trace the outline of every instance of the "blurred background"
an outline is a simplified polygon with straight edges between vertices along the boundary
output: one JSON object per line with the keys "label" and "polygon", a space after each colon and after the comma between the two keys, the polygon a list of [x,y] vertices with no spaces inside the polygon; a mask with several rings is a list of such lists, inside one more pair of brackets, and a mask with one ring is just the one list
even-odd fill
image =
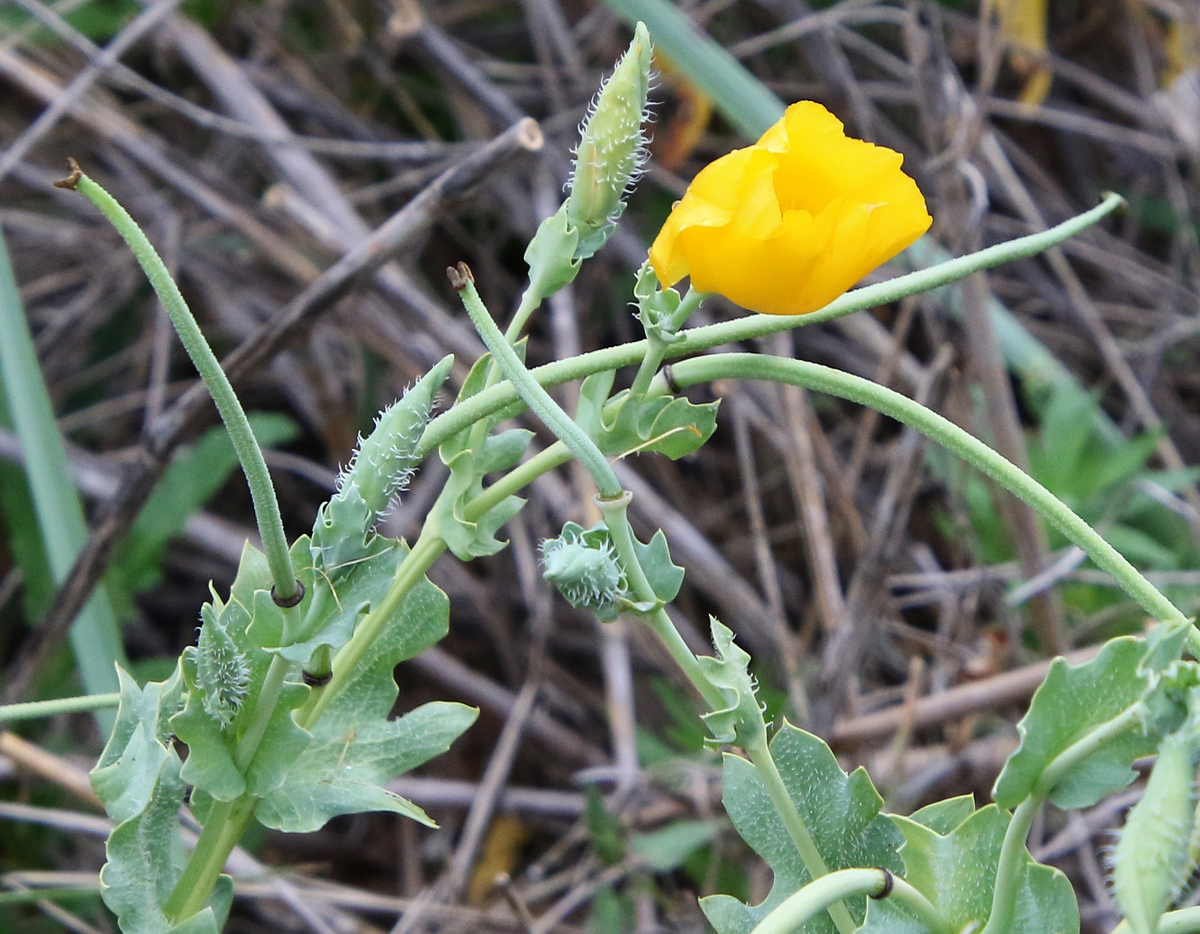
{"label": "blurred background", "polygon": [[[0,416],[0,690],[6,703],[95,691],[76,675],[78,654],[106,678],[119,641],[138,680],[163,678],[195,635],[200,603],[228,587],[253,520],[243,478],[135,259],[84,197],[52,187],[73,156],[146,227],[219,354],[227,356],[274,473],[289,535],[304,534],[373,414],[446,352],[456,353],[455,389],[482,348],[443,277],[445,266],[466,260],[498,317],[516,307],[527,239],[560,202],[581,117],[642,16],[694,51],[656,57],[651,159],[615,237],[532,321],[527,358],[536,364],[642,336],[629,306],[634,273],[670,207],[704,163],[750,141],[761,101],[820,100],[856,135],[901,151],[936,220],[930,234],[869,282],[1050,226],[1119,191],[1129,208],[1058,249],[901,303],[762,340],[756,349],[836,365],[917,398],[994,445],[1075,508],[1188,613],[1200,606],[1200,248],[1200,4],[1184,0],[911,0],[642,2],[565,0],[164,0],[10,0],[0,6],[0,220],[17,284],[0,298],[6,318],[24,313],[67,451],[67,467],[22,452],[13,421],[37,379],[32,358],[11,368]],[[847,769],[865,763],[891,810],[904,813],[954,793],[986,797],[1047,660],[1147,626],[1140,610],[1060,536],[984,478],[885,417],[798,389],[745,383],[693,394],[722,400],[718,433],[700,453],[677,463],[647,455],[619,465],[642,538],[661,527],[688,575],[673,614],[698,651],[715,614],[750,652],[768,710],[827,738]],[[386,814],[339,818],[315,835],[247,837],[231,931],[703,931],[695,896],[722,891],[759,901],[771,877],[722,817],[719,753],[705,748],[693,696],[648,633],[629,621],[603,625],[570,608],[541,582],[536,545],[570,520],[594,520],[587,475],[567,469],[536,482],[501,554],[465,565],[445,557],[430,575],[453,599],[450,637],[398,671],[401,710],[435,698],[478,704],[481,719],[447,754],[394,786],[440,821],[435,832]],[[107,825],[85,781],[103,737],[84,713],[25,723],[0,738],[0,930],[114,931],[95,891]],[[1103,851],[1137,787],[1086,812],[1044,814],[1030,841],[1034,856],[1066,870],[1079,893],[1085,931],[1109,931],[1116,917],[1104,880]],[[411,539],[446,474],[434,457],[386,520],[386,532]],[[35,511],[31,478],[57,486],[58,520]],[[755,99],[723,77],[734,61],[757,81]],[[715,298],[693,324],[743,313]],[[67,640],[82,606],[105,621]],[[57,545],[40,531],[46,521],[70,533]],[[577,387],[555,390],[569,408]]]}

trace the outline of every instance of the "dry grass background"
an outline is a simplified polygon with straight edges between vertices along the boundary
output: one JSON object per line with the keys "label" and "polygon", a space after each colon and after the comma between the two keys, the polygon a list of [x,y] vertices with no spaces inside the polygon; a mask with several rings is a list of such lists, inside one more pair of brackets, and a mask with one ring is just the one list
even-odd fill
{"label": "dry grass background", "polygon": [[[66,589],[48,611],[29,619],[13,551],[0,548],[0,656],[10,701],[63,691],[62,626],[97,578],[169,456],[213,421],[131,256],[82,198],[50,187],[73,155],[145,224],[220,353],[236,355],[237,386],[249,409],[287,414],[297,437],[270,457],[290,534],[303,532],[370,415],[446,351],[458,354],[457,383],[480,348],[440,271],[465,258],[494,310],[516,304],[525,242],[559,198],[577,125],[600,78],[628,41],[629,27],[602,4],[574,0],[196,3],[10,2],[0,18],[0,219],[92,523],[92,540]],[[971,3],[845,1],[815,11],[799,0],[712,0],[683,8],[782,98],[822,100],[857,134],[903,151],[935,214],[934,241],[952,255],[1041,228],[1092,205],[1105,188],[1126,193],[1132,210],[1046,257],[1008,265],[957,290],[765,340],[762,349],[838,365],[921,399],[1023,460],[1036,413],[1025,393],[1039,376],[1004,356],[987,305],[999,301],[1090,392],[1124,435],[1159,432],[1149,467],[1173,470],[1200,463],[1197,206],[1200,201],[1200,10],[1193,0],[1053,0],[1046,53],[1007,54],[1002,32]],[[701,454],[680,464],[646,457],[621,464],[639,529],[663,528],[688,576],[676,616],[697,649],[710,612],[737,631],[775,708],[831,740],[846,765],[865,763],[893,809],[906,812],[936,797],[973,792],[981,802],[1016,737],[1012,726],[1053,653],[1079,651],[1139,622],[1021,508],[996,495],[995,541],[979,541],[960,474],[932,469],[922,438],[866,411],[767,384],[724,386],[719,434]],[[590,519],[587,478],[570,469],[536,483],[504,554],[466,566],[444,559],[432,576],[453,598],[451,637],[399,672],[402,705],[443,697],[481,706],[481,721],[444,757],[396,785],[442,823],[434,834],[385,814],[338,819],[318,835],[256,838],[230,931],[599,931],[619,891],[638,932],[703,929],[694,894],[728,883],[760,895],[769,882],[727,826],[690,871],[653,874],[624,841],[684,819],[719,817],[719,763],[687,725],[688,695],[648,635],[631,625],[600,626],[552,597],[539,578],[535,544],[570,519]],[[699,165],[743,142],[667,68],[657,90],[656,154],[615,239],[535,320],[528,357],[536,363],[640,335],[626,308],[633,274],[657,225]],[[95,881],[105,827],[81,778],[100,748],[89,720],[77,717],[32,725],[0,739],[0,880],[10,887]],[[226,588],[252,521],[239,477],[232,478],[163,553],[160,583],[138,595],[125,630],[128,651],[146,667],[189,644],[209,579]],[[1100,852],[1136,790],[1084,813],[1047,813],[1030,840],[1034,854],[1071,874],[1088,932],[1112,926]],[[112,930],[93,900],[10,910],[3,930]],[[1200,539],[1200,491],[1187,483],[1152,488],[1182,524],[1175,556],[1194,554]],[[389,519],[391,532],[411,536],[441,477],[431,464]],[[589,820],[586,788],[599,790],[610,820]],[[1181,588],[1200,584],[1191,566],[1164,568]],[[700,319],[737,313],[714,300]]]}

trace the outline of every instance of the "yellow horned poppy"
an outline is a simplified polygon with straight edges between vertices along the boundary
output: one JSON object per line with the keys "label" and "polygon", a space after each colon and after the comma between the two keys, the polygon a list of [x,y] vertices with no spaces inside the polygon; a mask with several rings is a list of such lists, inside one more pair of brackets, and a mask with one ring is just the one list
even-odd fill
{"label": "yellow horned poppy", "polygon": [[664,288],[689,275],[696,291],[719,293],[751,311],[790,316],[822,308],[872,270],[915,242],[933,222],[915,182],[901,171],[902,156],[892,150],[845,136],[842,123],[817,102],[798,102],[752,146],[732,152],[703,168],[674,208],[650,249],[650,262]]}

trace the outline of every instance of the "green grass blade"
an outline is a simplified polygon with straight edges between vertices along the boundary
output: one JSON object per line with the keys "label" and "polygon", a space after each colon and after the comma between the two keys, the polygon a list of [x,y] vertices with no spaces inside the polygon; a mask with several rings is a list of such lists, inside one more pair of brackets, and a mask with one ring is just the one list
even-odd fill
{"label": "green grass blade", "polygon": [[[67,457],[40,368],[2,233],[0,233],[0,411],[6,410],[25,453],[27,468],[25,473],[49,565],[56,584],[64,581],[88,536],[82,505],[72,482]],[[96,694],[109,693],[118,690],[114,662],[126,664],[118,626],[103,588],[98,588],[73,624],[70,633],[71,645],[86,692]],[[112,711],[96,712],[102,729],[112,727]]]}

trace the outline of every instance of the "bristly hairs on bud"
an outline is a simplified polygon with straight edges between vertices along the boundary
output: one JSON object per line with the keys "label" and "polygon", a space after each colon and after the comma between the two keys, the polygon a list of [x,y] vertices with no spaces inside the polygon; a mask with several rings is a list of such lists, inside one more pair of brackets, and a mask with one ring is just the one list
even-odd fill
{"label": "bristly hairs on bud", "polygon": [[579,238],[575,253],[576,261],[591,256],[604,244],[625,207],[624,201],[641,174],[648,155],[647,138],[642,127],[648,117],[647,105],[651,74],[651,41],[645,25],[638,22],[631,44],[593,100],[588,115],[582,122],[566,207],[567,220],[578,232]]}
{"label": "bristly hairs on bud", "polygon": [[419,463],[418,449],[420,440],[434,410],[438,391],[448,374],[454,358],[447,356],[404,392],[399,400],[380,413],[370,434],[361,440],[349,466],[339,475],[336,498],[348,496],[350,490],[355,490],[369,508],[370,526],[388,509],[394,497],[405,490]]}
{"label": "bristly hairs on bud", "polygon": [[625,574],[618,561],[606,527],[601,523],[589,531],[569,521],[559,537],[542,541],[541,548],[544,577],[553,583],[572,606],[593,611],[604,621],[616,619],[618,603],[629,595]]}
{"label": "bristly hairs on bud", "polygon": [[1192,838],[1196,817],[1195,772],[1195,741],[1193,723],[1163,738],[1142,797],[1129,813],[1112,853],[1112,882],[1114,896],[1134,934],[1155,934],[1162,916],[1177,897],[1191,870]]}
{"label": "bristly hairs on bud", "polygon": [[250,669],[245,656],[210,605],[206,604],[201,610],[202,624],[194,653],[197,684],[201,689],[204,710],[224,726],[228,726],[234,719],[249,691]]}

